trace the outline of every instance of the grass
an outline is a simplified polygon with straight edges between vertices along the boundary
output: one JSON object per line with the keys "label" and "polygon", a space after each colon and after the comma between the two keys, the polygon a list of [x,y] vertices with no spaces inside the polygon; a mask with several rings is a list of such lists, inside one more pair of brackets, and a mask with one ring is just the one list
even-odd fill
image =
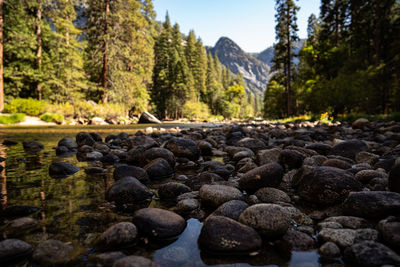
{"label": "grass", "polygon": [[60,123],[64,121],[64,116],[60,114],[52,113],[45,113],[40,116],[40,119],[46,122],[53,122]]}
{"label": "grass", "polygon": [[14,113],[16,114],[6,115],[0,115],[0,124],[13,124],[25,121],[25,117],[26,115],[22,113]]}

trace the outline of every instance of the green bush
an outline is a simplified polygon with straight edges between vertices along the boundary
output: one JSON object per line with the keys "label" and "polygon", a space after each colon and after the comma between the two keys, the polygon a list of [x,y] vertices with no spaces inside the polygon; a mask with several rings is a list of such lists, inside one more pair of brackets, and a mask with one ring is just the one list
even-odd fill
{"label": "green bush", "polygon": [[205,103],[199,102],[186,102],[183,107],[183,113],[184,117],[192,120],[194,119],[203,120],[208,119],[208,118],[210,114],[208,107]]}
{"label": "green bush", "polygon": [[0,124],[13,124],[25,121],[25,117],[26,115],[22,113],[15,113],[17,114],[5,115],[0,116]]}
{"label": "green bush", "polygon": [[28,115],[35,116],[37,116],[45,112],[48,105],[47,101],[42,101],[30,98],[25,99],[23,98],[10,99],[12,100],[8,103],[6,103],[4,108],[4,112],[9,113],[24,113]]}
{"label": "green bush", "polygon": [[60,123],[64,121],[64,116],[60,114],[50,113],[45,113],[40,116],[40,119],[46,122],[53,122]]}

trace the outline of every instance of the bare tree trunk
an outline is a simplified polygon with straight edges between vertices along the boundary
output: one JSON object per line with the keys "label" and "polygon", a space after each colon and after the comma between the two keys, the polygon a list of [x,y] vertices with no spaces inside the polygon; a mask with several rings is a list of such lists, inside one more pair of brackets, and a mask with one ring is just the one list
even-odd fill
{"label": "bare tree trunk", "polygon": [[0,111],[1,113],[4,108],[4,89],[3,70],[3,26],[3,0],[0,0]]}
{"label": "bare tree trunk", "polygon": [[[105,103],[107,102],[107,96],[106,92],[108,83],[107,79],[108,73],[108,39],[105,39],[104,42],[103,61],[102,76],[102,83],[103,91],[102,98],[102,102]],[[110,10],[109,0],[105,0],[105,22],[104,35],[108,35],[108,17]]]}
{"label": "bare tree trunk", "polygon": [[[36,15],[37,19],[36,36],[37,41],[37,45],[36,62],[37,68],[39,71],[40,73],[42,62],[42,47],[41,28],[41,23],[42,15],[41,4],[39,4]],[[42,98],[41,86],[41,82],[39,81],[38,80],[36,87],[36,91],[38,99],[41,100]]]}

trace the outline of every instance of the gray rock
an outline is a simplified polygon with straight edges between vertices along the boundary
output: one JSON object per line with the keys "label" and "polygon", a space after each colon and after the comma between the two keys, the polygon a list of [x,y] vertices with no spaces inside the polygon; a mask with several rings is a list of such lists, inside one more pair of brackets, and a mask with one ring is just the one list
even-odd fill
{"label": "gray rock", "polygon": [[348,162],[338,159],[327,159],[327,160],[323,162],[322,166],[333,167],[338,168],[343,170],[347,170],[347,169],[351,168],[351,164],[348,163]]}
{"label": "gray rock", "polygon": [[288,206],[286,207],[282,207],[289,215],[291,219],[299,225],[313,225],[314,222],[313,221],[309,216],[302,212],[298,209],[294,207]]}
{"label": "gray rock", "polygon": [[352,191],[360,191],[362,188],[362,184],[355,179],[352,175],[341,169],[330,167],[312,167],[308,166],[303,168],[297,175],[301,177],[295,182],[299,195],[305,200],[322,206],[325,205],[330,205],[342,202],[348,195]]}
{"label": "gray rock", "polygon": [[400,264],[400,256],[393,251],[391,249],[380,243],[372,241],[366,241],[359,243],[355,244],[344,251],[344,261],[350,263],[354,266],[362,266],[369,267],[386,265],[399,266]]}
{"label": "gray rock", "polygon": [[340,257],[340,249],[335,243],[331,242],[326,242],[318,250],[321,255],[326,258],[336,258]]}
{"label": "gray rock", "polygon": [[278,163],[281,150],[280,148],[273,148],[271,149],[267,149],[258,151],[257,156],[257,161],[259,165],[264,165],[270,163]]}
{"label": "gray rock", "polygon": [[381,221],[378,224],[378,229],[382,235],[383,239],[390,245],[396,247],[400,247],[400,217],[391,216]]}
{"label": "gray rock", "polygon": [[5,263],[6,262],[15,261],[13,260],[18,260],[31,254],[33,250],[31,246],[27,243],[21,240],[17,239],[6,239],[2,241],[0,241],[0,261]]}
{"label": "gray rock", "polygon": [[265,143],[260,139],[258,139],[246,137],[240,140],[235,144],[240,147],[245,147],[250,149],[254,152],[256,153],[260,150],[265,149],[266,147]]}
{"label": "gray rock", "polygon": [[174,171],[166,160],[162,158],[157,158],[147,164],[144,168],[147,172],[148,176],[151,180],[157,180],[171,177],[174,175]]}
{"label": "gray rock", "polygon": [[387,178],[387,174],[383,172],[372,170],[362,170],[358,172],[357,172],[355,176],[355,178],[359,181],[363,183],[367,183],[374,178]]}
{"label": "gray rock", "polygon": [[255,192],[255,196],[262,202],[265,203],[269,203],[284,202],[288,203],[291,201],[289,196],[284,192],[278,189],[270,187],[265,187],[260,189]]}
{"label": "gray rock", "polygon": [[343,247],[348,247],[354,244],[354,242],[357,236],[357,232],[355,230],[351,229],[338,229],[326,228],[321,231],[320,231],[317,238],[325,242],[333,242],[339,246],[345,248]]}
{"label": "gray rock", "polygon": [[221,216],[210,216],[205,222],[202,228],[198,241],[200,247],[213,252],[236,253],[245,253],[257,250],[261,247],[262,243],[261,237],[258,234],[254,229],[229,218]]}
{"label": "gray rock", "polygon": [[146,164],[154,160],[154,159],[161,158],[165,159],[169,164],[172,169],[176,168],[175,167],[176,162],[175,157],[173,153],[167,149],[158,147],[154,147],[149,149],[148,149],[144,152],[143,157],[145,165]]}
{"label": "gray rock", "polygon": [[309,149],[313,150],[320,154],[325,156],[329,154],[329,153],[332,148],[331,146],[326,144],[320,143],[313,143],[308,145],[307,144],[306,148]]}
{"label": "gray rock", "polygon": [[233,155],[233,159],[234,161],[238,161],[244,158],[250,158],[254,160],[255,156],[254,152],[253,151],[249,149],[250,150],[246,150],[240,151],[238,152]]}
{"label": "gray rock", "polygon": [[93,255],[89,260],[91,264],[92,263],[98,267],[112,267],[113,263],[118,260],[127,256],[123,253],[119,251],[114,251],[112,252],[107,252]]}
{"label": "gray rock", "polygon": [[357,163],[367,163],[371,165],[371,166],[373,165],[379,161],[379,156],[375,154],[364,151],[357,153],[355,158]]}
{"label": "gray rock", "polygon": [[197,199],[189,198],[187,199],[183,199],[178,202],[176,206],[177,212],[180,213],[184,213],[189,212],[198,208],[199,208],[200,203],[199,202]]}
{"label": "gray rock", "polygon": [[79,147],[83,146],[84,145],[91,146],[96,142],[91,134],[87,132],[81,132],[76,135],[76,141]]}
{"label": "gray rock", "polygon": [[11,233],[16,234],[21,233],[27,230],[29,230],[36,227],[38,223],[35,219],[27,217],[23,217],[11,221],[8,223],[6,231]]}
{"label": "gray rock", "polygon": [[334,222],[324,222],[326,221],[318,223],[317,228],[320,230],[327,228],[334,229],[342,229],[343,227],[340,223]]}
{"label": "gray rock", "polygon": [[213,152],[212,153],[213,146],[208,142],[204,140],[202,140],[198,142],[198,146],[200,150],[202,155],[205,156],[211,156]]}
{"label": "gray rock", "polygon": [[286,252],[297,251],[305,251],[313,249],[315,247],[315,243],[314,239],[310,236],[302,232],[293,229],[289,229],[284,236],[283,236],[281,240],[279,240],[277,244],[279,248],[280,249]]}
{"label": "gray rock", "polygon": [[400,193],[381,191],[365,191],[363,192],[355,192],[350,194],[343,204],[344,212],[350,215],[366,218],[380,218],[391,215],[400,213]]}
{"label": "gray rock", "polygon": [[103,156],[103,154],[102,153],[97,151],[93,151],[93,152],[86,153],[86,160],[89,161],[93,161],[100,160]]}
{"label": "gray rock", "polygon": [[377,230],[369,228],[365,228],[363,229],[357,229],[356,232],[356,238],[354,242],[354,243],[358,243],[360,242],[369,240],[370,241],[378,241],[379,239],[379,233]]}
{"label": "gray rock", "polygon": [[169,182],[160,186],[158,190],[158,194],[161,199],[174,199],[180,195],[191,191],[190,187],[187,186],[181,183],[173,182]]}
{"label": "gray rock", "polygon": [[369,127],[370,125],[370,123],[368,119],[364,118],[360,118],[356,120],[352,123],[352,127],[355,129],[364,129],[365,127]]}
{"label": "gray rock", "polygon": [[140,182],[145,183],[149,182],[149,180],[147,172],[142,168],[136,166],[126,165],[120,165],[122,166],[118,166],[114,169],[113,176],[114,180],[118,181],[119,180],[123,178],[128,176],[133,177],[139,180]]}
{"label": "gray rock", "polygon": [[49,167],[49,173],[51,177],[58,178],[66,177],[75,173],[81,169],[72,164],[65,162],[53,162]]}
{"label": "gray rock", "polygon": [[107,190],[106,195],[106,201],[114,201],[118,205],[128,204],[141,203],[150,200],[153,194],[149,189],[134,177],[124,177],[115,183]]}
{"label": "gray rock", "polygon": [[67,147],[70,151],[74,150],[78,148],[78,144],[77,143],[73,138],[69,137],[65,137],[58,142],[58,147],[62,146]]}
{"label": "gray rock", "polygon": [[113,267],[158,267],[160,266],[149,259],[146,258],[141,256],[128,256],[114,262]]}
{"label": "gray rock", "polygon": [[153,115],[148,112],[144,111],[141,115],[139,119],[138,124],[154,123],[159,124],[162,122],[159,120]]}
{"label": "gray rock", "polygon": [[49,239],[39,244],[35,250],[32,257],[37,262],[45,266],[63,265],[67,264],[73,260],[72,256],[73,248],[70,246],[60,241],[56,240]]}
{"label": "gray rock", "polygon": [[155,238],[165,238],[174,237],[182,233],[186,226],[186,222],[182,217],[175,213],[170,211],[156,208],[145,208],[139,210],[134,213],[133,218],[133,222],[138,228],[140,233],[147,236]]}
{"label": "gray rock", "polygon": [[173,138],[169,140],[168,140],[166,144],[165,143],[165,148],[169,150],[177,157],[181,157],[186,158],[193,161],[197,160],[199,157],[201,152],[199,148],[195,142],[189,139],[179,138]]}
{"label": "gray rock", "polygon": [[336,155],[352,159],[354,160],[356,155],[357,154],[362,151],[367,151],[368,149],[367,145],[362,141],[357,139],[352,139],[354,140],[349,140],[341,142],[333,147],[330,152],[331,155]]}
{"label": "gray rock", "polygon": [[137,230],[135,225],[129,222],[120,222],[108,228],[100,237],[96,245],[98,248],[106,250],[111,250],[119,248],[123,248],[131,245],[135,242],[137,234]]}
{"label": "gray rock", "polygon": [[249,205],[245,202],[241,200],[232,200],[224,203],[215,210],[211,215],[212,216],[224,216],[232,219],[237,221],[238,220],[240,215],[243,211],[249,207]]}
{"label": "gray rock", "polygon": [[294,150],[285,149],[283,150],[282,150],[279,156],[279,162],[283,165],[281,166],[286,166],[290,169],[296,169],[301,167],[303,163],[305,156],[300,153],[299,152]]}
{"label": "gray rock", "polygon": [[22,142],[24,150],[28,151],[29,152],[35,153],[40,151],[45,148],[44,147],[43,144],[40,143],[35,141],[26,141]]}
{"label": "gray rock", "polygon": [[365,219],[357,217],[351,216],[336,216],[332,217],[329,217],[324,220],[324,222],[335,222],[341,224],[344,228],[355,229],[366,228],[370,227],[370,225]]}
{"label": "gray rock", "polygon": [[201,200],[206,204],[211,206],[213,207],[217,207],[226,202],[232,200],[237,200],[242,198],[242,193],[236,188],[230,186],[222,185],[204,185],[200,188],[199,192]]}
{"label": "gray rock", "polygon": [[100,161],[104,164],[109,165],[113,165],[119,162],[120,160],[118,156],[113,154],[105,154],[107,155],[103,155],[103,156],[104,157],[100,158]]}
{"label": "gray rock", "polygon": [[253,228],[259,232],[263,236],[267,238],[276,238],[284,235],[289,227],[290,223],[290,217],[287,211],[280,206],[275,204],[256,204],[248,208],[241,214],[239,218],[239,222],[249,226]]}
{"label": "gray rock", "polygon": [[277,187],[281,183],[283,175],[283,169],[281,165],[277,163],[270,163],[261,166],[245,173],[240,179],[239,184],[241,189],[251,192],[253,192],[263,187]]}

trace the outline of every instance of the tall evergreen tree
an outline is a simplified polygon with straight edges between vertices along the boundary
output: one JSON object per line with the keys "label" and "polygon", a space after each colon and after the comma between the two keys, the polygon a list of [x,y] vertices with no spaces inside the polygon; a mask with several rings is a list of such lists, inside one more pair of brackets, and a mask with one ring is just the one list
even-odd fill
{"label": "tall evergreen tree", "polygon": [[275,16],[277,24],[275,28],[277,42],[274,47],[275,49],[275,53],[273,61],[274,63],[274,69],[284,72],[285,80],[287,114],[289,117],[292,113],[292,91],[291,86],[293,75],[292,77],[293,59],[292,61],[294,55],[292,47],[294,42],[298,40],[297,31],[298,31],[296,14],[299,9],[300,8],[295,5],[294,0],[276,0],[276,14]]}

